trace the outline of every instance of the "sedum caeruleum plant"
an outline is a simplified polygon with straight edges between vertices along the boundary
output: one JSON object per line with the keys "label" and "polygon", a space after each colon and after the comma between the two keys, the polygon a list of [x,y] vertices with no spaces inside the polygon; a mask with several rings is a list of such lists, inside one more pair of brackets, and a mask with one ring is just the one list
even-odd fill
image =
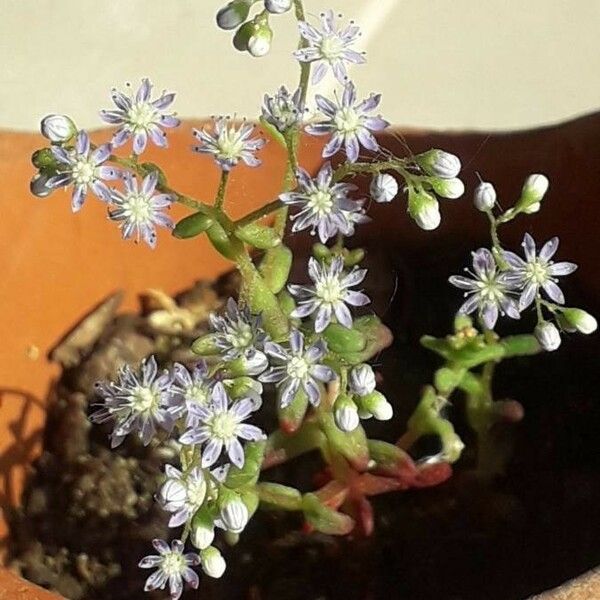
{"label": "sedum caeruleum plant", "polygon": [[[449,282],[465,294],[451,333],[443,338],[424,337],[421,343],[443,359],[397,443],[371,439],[363,426],[369,419],[390,420],[394,406],[377,388],[377,379],[369,360],[391,343],[391,334],[375,315],[357,316],[355,308],[369,306],[369,296],[362,288],[367,271],[360,266],[365,251],[345,248],[345,240],[370,218],[352,180],[357,175],[371,176],[370,198],[380,203],[407,201],[408,214],[422,230],[433,230],[441,223],[440,198],[456,199],[464,194],[459,158],[439,149],[400,158],[381,146],[374,135],[389,125],[377,112],[380,94],[362,95],[348,76],[348,66],[365,64],[358,26],[326,11],[317,18],[306,18],[302,0],[233,0],[216,14],[219,27],[234,31],[234,47],[259,58],[269,52],[273,36],[271,24],[279,14],[297,18],[300,42],[294,56],[300,67],[299,87],[291,92],[284,87],[265,97],[260,122],[272,142],[287,150],[287,170],[279,197],[236,221],[227,214],[229,174],[240,164],[260,168],[260,151],[266,142],[253,124],[219,116],[207,127],[191,132],[192,150],[213,159],[222,176],[212,202],[201,201],[173,190],[161,168],[142,159],[148,144],[168,148],[168,130],[181,124],[171,109],[175,93],[154,93],[148,78],[135,90],[112,90],[113,106],[99,112],[103,121],[116,127],[111,140],[96,147],[68,116],[50,114],[40,125],[51,145],[34,153],[33,194],[44,197],[58,188],[68,188],[73,212],[81,210],[88,196],[102,201],[124,237],[155,247],[159,228],[185,241],[204,234],[219,253],[231,260],[242,276],[239,300],[228,299],[223,312],[210,317],[210,332],[193,343],[197,364],[159,366],[155,358],[121,368],[115,381],[97,383],[98,407],[91,420],[112,423],[111,444],[116,447],[130,434],[147,444],[172,440],[179,449],[179,462],[165,467],[164,481],[156,496],[174,532],[173,541],[154,540],[154,552],[141,559],[140,568],[152,569],[145,590],[168,589],[171,598],[179,598],[185,586],[198,587],[200,570],[210,577],[221,577],[227,566],[215,539],[234,544],[258,507],[303,513],[307,528],[334,535],[373,531],[371,495],[434,485],[446,479],[464,447],[444,409],[458,395],[466,399],[467,417],[483,449],[491,427],[499,420],[519,420],[522,408],[515,401],[495,401],[492,388],[494,369],[504,359],[558,349],[564,332],[593,333],[596,320],[582,309],[567,306],[558,282],[577,268],[572,262],[556,261],[558,237],[539,245],[527,234],[518,253],[504,248],[499,235],[500,227],[519,217],[539,211],[549,183],[543,174],[530,175],[515,203],[501,211],[493,184],[482,181],[474,193],[474,205],[490,223],[490,247],[475,250],[467,274],[452,276]],[[321,488],[305,494],[290,486],[263,481],[262,471],[313,450],[319,450],[330,478]],[[318,238],[306,267],[308,284],[288,281],[294,255],[282,240],[289,220],[291,234],[307,230]],[[297,150],[301,133],[325,137],[322,168],[312,175],[299,164]],[[503,337],[495,330],[501,318],[517,319],[531,309],[538,315],[534,332]],[[425,434],[440,437],[441,452],[418,461],[410,457],[409,448]],[[276,402],[278,428],[263,432],[256,418],[265,402]],[[311,94],[311,86],[328,77],[337,79],[337,91],[330,97]],[[167,213],[173,202],[189,207],[190,215],[175,224]]]}

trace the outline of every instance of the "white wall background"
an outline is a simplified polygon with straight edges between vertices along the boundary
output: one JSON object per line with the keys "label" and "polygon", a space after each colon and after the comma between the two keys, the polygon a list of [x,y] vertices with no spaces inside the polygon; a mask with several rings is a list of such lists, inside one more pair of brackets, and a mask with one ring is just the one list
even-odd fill
{"label": "white wall background", "polygon": [[[368,65],[355,68],[352,74],[362,93],[381,91],[384,95],[383,112],[388,119],[400,125],[446,128],[521,128],[556,121],[600,108],[600,0],[305,0],[308,12],[315,16],[329,6],[360,23],[365,29],[362,46],[367,51]],[[110,106],[109,89],[148,75],[158,88],[178,91],[176,107],[181,116],[200,117],[220,112],[254,116],[264,91],[273,90],[282,83],[295,84],[296,69],[290,54],[296,43],[292,13],[273,19],[276,35],[271,55],[258,61],[231,48],[231,34],[217,30],[213,15],[226,0],[0,0],[0,128],[35,129],[40,117],[49,112],[70,113],[83,128],[98,125],[97,110]]]}

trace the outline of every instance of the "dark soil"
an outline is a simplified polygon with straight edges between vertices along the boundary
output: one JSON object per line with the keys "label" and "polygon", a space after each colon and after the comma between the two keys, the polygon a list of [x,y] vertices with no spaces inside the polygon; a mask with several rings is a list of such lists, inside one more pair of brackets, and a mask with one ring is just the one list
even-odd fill
{"label": "dark soil", "polygon": [[[200,590],[188,592],[183,598],[273,600],[366,599],[439,600],[518,600],[556,585],[600,563],[600,491],[598,439],[600,424],[598,336],[568,338],[557,353],[504,363],[498,370],[497,398],[517,398],[525,408],[525,420],[497,433],[503,449],[513,450],[504,475],[488,478],[475,471],[475,443],[462,421],[459,401],[454,410],[457,423],[469,446],[449,482],[435,488],[376,497],[376,525],[373,537],[341,539],[301,533],[299,517],[261,512],[250,523],[237,546],[225,549],[229,569],[221,580],[202,579]],[[12,520],[13,562],[27,578],[75,600],[118,600],[148,598],[141,590],[145,574],[135,566],[154,536],[167,536],[166,517],[152,502],[163,463],[173,456],[170,447],[158,444],[145,450],[131,440],[117,451],[109,451],[105,431],[87,422],[92,381],[112,374],[118,361],[136,361],[154,351],[164,361],[189,359],[185,346],[204,327],[200,304],[213,309],[226,288],[235,289],[234,280],[218,281],[216,295],[203,284],[179,298],[180,306],[193,306],[198,318],[191,329],[176,335],[159,332],[148,317],[157,304],[147,306],[144,316],[107,316],[97,341],[77,350],[77,358],[56,384],[45,436],[45,450],[29,483],[22,511]],[[377,364],[383,378],[383,389],[396,409],[396,420],[370,428],[372,435],[395,441],[418,398],[420,386],[429,381],[438,361],[417,345],[423,332],[441,336],[449,331],[458,297],[444,281],[464,257],[447,257],[419,267],[397,264],[388,257],[370,256],[375,271],[367,285],[375,301],[374,308],[394,331],[395,341]],[[310,455],[268,475],[309,490],[318,462]],[[569,288],[570,304],[595,308],[582,292]],[[416,449],[427,454],[437,443],[429,439],[430,446]]]}

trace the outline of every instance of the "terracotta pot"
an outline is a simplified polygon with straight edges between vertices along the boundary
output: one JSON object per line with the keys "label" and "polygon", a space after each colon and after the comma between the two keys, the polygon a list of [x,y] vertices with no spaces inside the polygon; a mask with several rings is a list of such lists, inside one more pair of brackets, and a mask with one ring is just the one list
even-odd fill
{"label": "terracotta pot", "polygon": [[[45,359],[49,348],[98,301],[119,287],[127,290],[124,310],[136,306],[136,294],[148,288],[160,288],[171,294],[198,279],[215,277],[229,266],[211,250],[205,240],[180,242],[161,232],[157,251],[122,241],[114,224],[105,219],[105,207],[91,196],[80,214],[71,215],[68,195],[59,191],[43,201],[30,196],[28,183],[33,171],[28,157],[45,142],[36,134],[0,133],[0,177],[3,187],[4,202],[0,227],[0,271],[3,276],[1,312],[3,338],[0,350],[0,502],[3,509],[18,502],[28,466],[39,452],[47,391],[58,370]],[[600,306],[600,279],[596,277],[600,246],[597,225],[600,214],[594,197],[600,165],[600,113],[555,127],[510,134],[454,134],[406,132],[402,143],[399,134],[387,135],[384,144],[402,154],[404,141],[415,153],[436,146],[456,153],[463,159],[466,188],[473,189],[476,170],[496,184],[500,197],[516,198],[524,177],[532,172],[546,172],[553,184],[541,219],[532,221],[531,232],[543,240],[553,234],[559,222],[563,254],[581,265],[578,278],[584,278],[589,310]],[[459,201],[442,201],[442,227],[425,235],[404,214],[404,202],[371,206],[373,223],[360,229],[358,240],[384,261],[400,253],[409,261],[420,261],[426,268],[428,256],[451,248],[458,254],[485,240],[485,223],[471,207],[469,197]],[[161,164],[174,187],[208,201],[216,188],[218,172],[208,159],[189,153],[190,127],[200,125],[190,121],[170,136],[170,152],[151,150],[146,159]],[[284,173],[284,153],[274,142],[263,151],[263,169],[237,168],[231,178],[230,211],[237,217],[274,197]],[[54,596],[0,571],[0,600],[4,589],[25,590],[23,598],[50,598]],[[301,147],[301,164],[312,171],[320,164],[320,141],[306,137]],[[507,240],[516,244],[523,230],[508,230]],[[106,131],[92,135],[94,142],[107,139]],[[6,524],[0,519],[0,534],[6,540]],[[596,576],[595,591],[600,598],[600,583]],[[174,215],[186,214],[178,206]],[[589,595],[564,598],[593,598]]]}

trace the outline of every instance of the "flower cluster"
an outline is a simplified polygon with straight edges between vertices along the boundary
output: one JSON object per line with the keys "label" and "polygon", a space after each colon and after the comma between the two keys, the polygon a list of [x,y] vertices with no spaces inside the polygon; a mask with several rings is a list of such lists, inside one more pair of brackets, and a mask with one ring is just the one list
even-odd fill
{"label": "flower cluster", "polygon": [[[486,329],[493,330],[500,314],[518,320],[522,313],[533,306],[537,314],[537,323],[534,333],[541,347],[549,352],[555,350],[562,344],[559,329],[566,331],[578,330],[584,333],[592,333],[597,327],[595,319],[580,309],[566,308],[564,295],[558,284],[558,278],[573,273],[578,266],[571,262],[556,262],[552,260],[559,247],[559,237],[554,237],[547,241],[538,252],[534,238],[527,232],[522,241],[523,256],[496,246],[491,250],[482,247],[473,253],[473,271],[467,270],[471,277],[453,276],[449,279],[451,284],[465,291],[466,299],[459,310],[459,314],[477,313]],[[515,208],[503,214],[511,218],[520,205],[522,212],[529,212],[532,205],[538,207],[548,188],[547,179],[542,175],[532,175],[526,181],[520,199]],[[496,191],[490,182],[481,182],[474,193],[474,205],[481,211],[491,213],[496,203]],[[544,312],[550,313],[551,321],[546,320]]]}
{"label": "flower cluster", "polygon": [[[504,358],[557,349],[563,332],[593,333],[597,320],[582,309],[567,307],[558,280],[576,270],[574,263],[553,261],[559,244],[554,237],[538,250],[532,236],[525,234],[522,256],[501,245],[498,229],[518,216],[537,213],[549,185],[540,173],[527,178],[517,203],[502,211],[493,184],[481,181],[474,194],[474,205],[490,222],[491,247],[476,249],[468,273],[451,277],[450,282],[465,292],[451,335],[441,338],[423,337],[421,342],[445,361],[423,393],[399,443],[369,439],[367,419],[391,420],[395,409],[378,387],[380,380],[371,363],[392,341],[391,332],[371,310],[369,296],[360,288],[368,281],[363,248],[344,246],[357,227],[372,220],[366,214],[371,202],[386,204],[405,193],[408,214],[422,230],[433,230],[441,224],[440,198],[459,199],[464,193],[459,157],[438,148],[401,158],[387,149],[380,133],[390,124],[377,113],[382,96],[373,93],[362,100],[349,76],[350,69],[367,61],[356,47],[361,31],[353,22],[341,27],[332,10],[323,11],[317,24],[307,21],[301,0],[230,0],[217,14],[218,26],[234,31],[234,47],[256,57],[268,54],[273,38],[270,18],[293,13],[298,21],[299,43],[294,55],[302,73],[293,93],[282,85],[274,95],[265,95],[260,120],[265,133],[288,154],[285,183],[269,204],[241,217],[228,214],[230,171],[261,166],[260,152],[266,142],[253,123],[219,116],[192,133],[197,141],[191,150],[212,159],[221,173],[212,204],[172,190],[159,166],[139,160],[149,144],[167,148],[166,130],[181,124],[170,108],[176,95],[165,92],[153,100],[151,81],[144,79],[135,93],[112,90],[114,109],[100,111],[103,121],[116,127],[108,143],[96,147],[67,115],[48,115],[40,127],[50,146],[37,151],[31,159],[38,171],[31,182],[31,192],[43,198],[59,187],[71,186],[72,211],[77,212],[90,191],[108,206],[108,217],[118,225],[124,239],[141,240],[154,249],[158,227],[171,230],[177,239],[192,239],[202,234],[222,256],[234,262],[240,277],[239,302],[229,299],[220,313],[208,316],[208,330],[190,345],[197,360],[159,367],[155,356],[148,357],[137,367],[122,365],[113,381],[96,383],[98,405],[90,417],[94,423],[113,423],[109,441],[114,448],[130,435],[144,445],[166,443],[179,451],[178,461],[167,465],[156,498],[175,534],[173,541],[153,540],[156,553],[141,559],[140,568],[156,570],[146,580],[146,591],[169,588],[171,599],[180,599],[185,584],[198,588],[198,565],[208,577],[221,577],[227,564],[214,542],[219,529],[227,542],[236,542],[261,502],[267,507],[301,512],[308,526],[327,534],[344,535],[356,525],[369,534],[374,524],[369,495],[439,483],[452,473],[449,464],[458,460],[464,447],[445,410],[456,390],[464,394],[469,424],[479,436],[486,436],[497,419],[518,420],[523,412],[518,403],[493,402],[489,368]],[[315,493],[260,479],[262,470],[312,450],[320,452],[332,480]],[[318,237],[304,271],[292,270],[294,254],[284,239],[288,219],[292,234],[306,231]],[[516,319],[532,308],[538,317],[534,333],[501,338],[494,330],[501,315]],[[325,138],[322,151],[323,164],[312,173],[302,164],[301,137],[304,133]],[[414,460],[403,448],[424,436],[438,436],[442,448],[435,456]],[[338,87],[330,97],[308,92],[330,75]],[[177,201],[193,211],[175,224],[165,211]],[[371,178],[364,196],[352,180],[358,174]],[[115,153],[131,139],[132,156]],[[273,432],[264,432],[275,418],[278,424]],[[312,97],[317,110],[308,118]],[[196,550],[184,553],[188,541]],[[260,410],[275,399],[270,411]],[[272,224],[262,219],[275,214]]]}

